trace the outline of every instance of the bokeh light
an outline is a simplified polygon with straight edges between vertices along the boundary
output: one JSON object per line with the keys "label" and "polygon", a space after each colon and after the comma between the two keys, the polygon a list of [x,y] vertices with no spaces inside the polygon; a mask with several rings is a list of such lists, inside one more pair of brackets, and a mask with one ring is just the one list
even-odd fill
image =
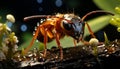
{"label": "bokeh light", "polygon": [[43,11],[43,8],[41,7],[38,8],[39,11]]}
{"label": "bokeh light", "polygon": [[37,3],[41,4],[43,1],[44,0],[37,0]]}
{"label": "bokeh light", "polygon": [[12,27],[13,23],[9,22],[7,22],[7,25],[10,29]]}
{"label": "bokeh light", "polygon": [[22,24],[20,30],[21,28],[21,31],[25,32],[27,30],[27,26],[24,24]]}
{"label": "bokeh light", "polygon": [[55,4],[57,7],[61,7],[62,5],[62,1],[60,0],[56,0],[55,3]]}

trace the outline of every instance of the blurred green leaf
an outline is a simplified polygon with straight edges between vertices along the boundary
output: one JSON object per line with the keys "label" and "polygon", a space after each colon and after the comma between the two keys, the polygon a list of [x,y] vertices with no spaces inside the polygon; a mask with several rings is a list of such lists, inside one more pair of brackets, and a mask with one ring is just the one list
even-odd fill
{"label": "blurred green leaf", "polygon": [[[103,28],[107,25],[109,24],[109,20],[111,16],[107,15],[105,16],[101,16],[88,21],[87,21],[94,33],[95,32],[96,32]],[[61,45],[63,48],[68,47],[74,46],[73,39],[73,38],[66,36],[64,38],[60,40],[61,44]],[[25,43],[23,43],[20,47],[20,49],[25,48],[29,45],[31,41],[33,36],[29,34],[26,34],[26,36],[24,36],[25,40],[26,40]],[[40,48],[40,46],[42,50],[44,45],[42,44],[44,43],[37,42],[35,42],[33,46],[34,47]],[[54,39],[53,41],[48,43],[47,45],[49,49],[54,46],[58,46],[56,45],[56,41]],[[85,32],[84,37],[88,36],[89,34],[89,32],[87,28],[86,27],[85,25]]]}
{"label": "blurred green leaf", "polygon": [[[109,20],[110,20],[112,16],[110,15],[104,15],[106,16],[101,16],[90,20],[88,21],[87,22],[91,28],[93,32],[96,32],[100,30],[109,24]],[[88,36],[89,34],[89,32],[86,26],[85,29],[85,36]]]}
{"label": "blurred green leaf", "polygon": [[107,11],[112,11],[110,12],[115,13],[115,10],[114,10],[116,6],[120,6],[120,0],[93,0],[93,1],[99,8]]}

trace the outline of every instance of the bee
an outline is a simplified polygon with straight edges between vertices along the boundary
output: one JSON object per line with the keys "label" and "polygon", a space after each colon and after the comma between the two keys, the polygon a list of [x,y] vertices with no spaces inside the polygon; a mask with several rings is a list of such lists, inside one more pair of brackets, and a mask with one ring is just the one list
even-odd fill
{"label": "bee", "polygon": [[78,41],[83,41],[84,33],[84,29],[86,24],[87,26],[89,31],[93,38],[95,38],[95,36],[87,22],[84,21],[86,18],[87,17],[92,14],[97,13],[105,13],[113,15],[112,13],[99,10],[95,11],[92,11],[88,13],[81,18],[78,16],[72,13],[73,14],[64,14],[48,15],[36,15],[25,17],[24,20],[25,21],[35,18],[44,18],[45,16],[46,20],[44,21],[39,25],[38,26],[36,29],[35,33],[29,46],[24,50],[24,54],[25,54],[29,51],[33,44],[36,39],[39,40],[39,41],[44,43],[44,52],[43,56],[46,57],[47,49],[47,43],[53,40],[54,38],[56,41],[57,45],[60,50],[60,59],[63,59],[63,51],[61,46],[60,39],[62,39],[65,35],[69,36],[73,38],[74,45],[76,46],[76,43],[80,42]]}

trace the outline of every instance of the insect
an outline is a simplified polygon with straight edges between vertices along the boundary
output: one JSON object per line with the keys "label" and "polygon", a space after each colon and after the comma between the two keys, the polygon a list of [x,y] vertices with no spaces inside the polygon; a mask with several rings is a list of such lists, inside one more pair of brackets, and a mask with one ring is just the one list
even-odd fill
{"label": "insect", "polygon": [[35,35],[34,35],[32,40],[29,46],[24,50],[24,54],[27,53],[32,46],[35,40],[37,39],[41,42],[44,42],[44,52],[43,56],[46,57],[47,47],[47,42],[49,42],[53,40],[54,38],[56,41],[57,45],[60,50],[60,59],[63,59],[63,51],[60,43],[60,39],[64,37],[66,35],[71,37],[75,40],[73,41],[76,46],[76,44],[77,42],[82,41],[83,41],[84,29],[85,25],[87,25],[89,31],[92,36],[93,37],[95,38],[94,34],[91,29],[89,25],[88,26],[87,22],[84,21],[86,17],[87,17],[92,14],[97,13],[105,13],[113,15],[112,13],[99,10],[95,11],[92,11],[88,13],[81,18],[78,16],[74,14],[64,14],[48,15],[39,15],[29,16],[24,18],[25,21],[35,18],[41,18],[45,17],[47,19],[41,23],[37,28],[35,32]]}

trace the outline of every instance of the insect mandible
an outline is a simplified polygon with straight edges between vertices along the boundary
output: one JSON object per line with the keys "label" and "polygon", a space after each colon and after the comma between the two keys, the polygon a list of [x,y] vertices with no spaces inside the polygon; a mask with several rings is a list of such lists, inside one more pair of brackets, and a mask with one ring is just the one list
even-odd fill
{"label": "insect mandible", "polygon": [[94,34],[91,29],[87,22],[84,21],[86,17],[87,17],[92,14],[97,13],[105,13],[113,15],[112,13],[99,10],[95,11],[92,11],[88,13],[81,18],[78,16],[74,14],[64,14],[48,15],[36,15],[25,17],[24,20],[25,21],[35,18],[41,18],[45,17],[46,19],[47,20],[43,21],[43,23],[38,26],[35,32],[35,35],[34,35],[30,44],[24,51],[24,55],[25,54],[29,51],[33,44],[36,39],[40,40],[39,41],[44,43],[44,52],[43,56],[46,57],[47,49],[47,42],[49,42],[53,40],[54,38],[56,41],[57,45],[60,50],[60,59],[63,59],[63,51],[60,43],[60,39],[64,37],[66,35],[72,37],[74,39],[73,43],[74,41],[74,45],[76,45],[76,43],[83,40],[84,31],[85,25],[87,26],[89,31],[93,38],[95,38]]}

